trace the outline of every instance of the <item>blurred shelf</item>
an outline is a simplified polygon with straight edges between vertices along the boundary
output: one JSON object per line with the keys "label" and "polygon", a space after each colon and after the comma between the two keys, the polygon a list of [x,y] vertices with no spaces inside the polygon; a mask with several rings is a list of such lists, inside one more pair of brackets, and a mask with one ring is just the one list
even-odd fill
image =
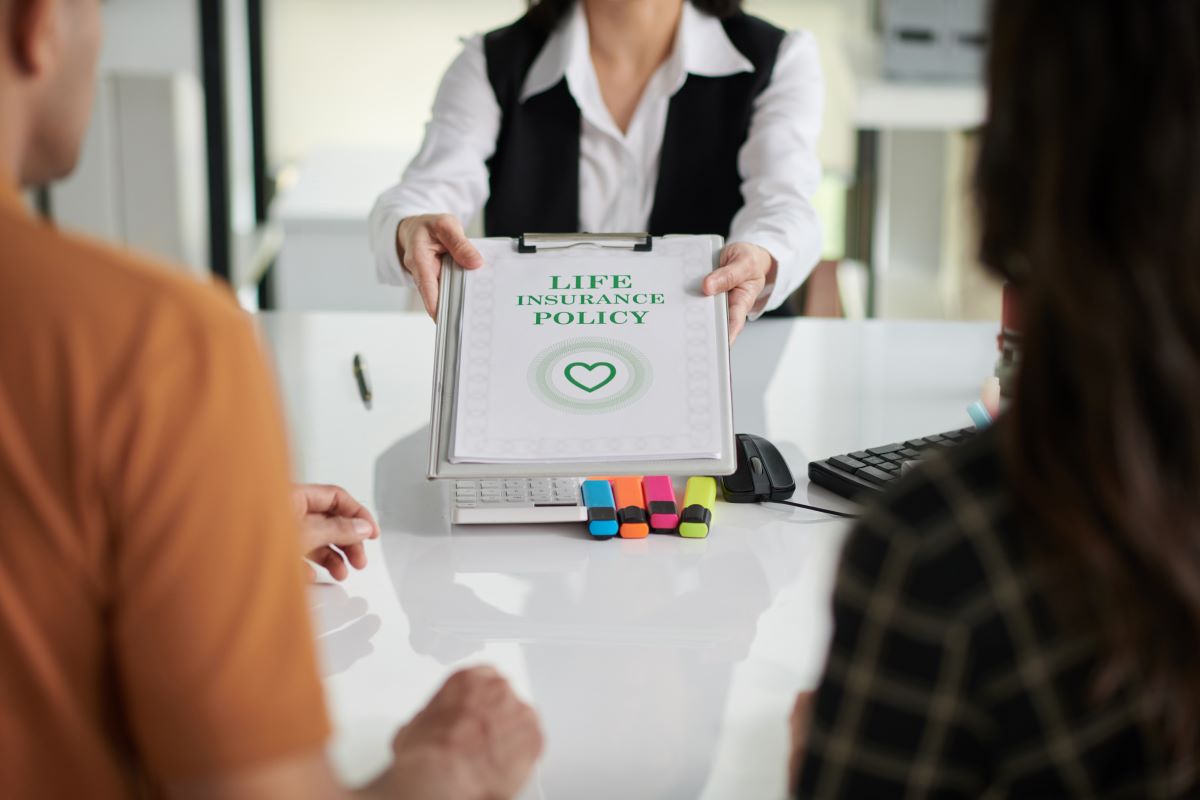
{"label": "blurred shelf", "polygon": [[286,175],[272,209],[271,219],[282,230],[282,241],[272,278],[276,309],[291,311],[390,311],[410,309],[420,302],[415,293],[405,288],[381,284],[376,275],[375,260],[370,247],[368,217],[378,195],[397,182],[412,153],[400,149],[340,147],[317,150]]}
{"label": "blurred shelf", "polygon": [[913,130],[960,131],[980,127],[986,116],[986,92],[981,85],[971,84],[895,81],[883,75],[878,44],[858,42],[847,45],[847,55],[854,76],[855,94],[852,119],[856,128],[862,130]]}
{"label": "blurred shelf", "polygon": [[271,216],[290,232],[296,229],[361,233],[366,247],[367,219],[375,201],[381,193],[398,182],[405,167],[414,154],[401,148],[331,147],[317,150],[310,154],[303,163],[290,169],[273,207]]}

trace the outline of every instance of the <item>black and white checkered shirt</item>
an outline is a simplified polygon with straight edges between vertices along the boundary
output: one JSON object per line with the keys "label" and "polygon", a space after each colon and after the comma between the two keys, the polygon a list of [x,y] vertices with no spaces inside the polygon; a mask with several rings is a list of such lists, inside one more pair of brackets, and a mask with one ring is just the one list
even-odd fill
{"label": "black and white checkered shirt", "polygon": [[910,475],[869,514],[848,540],[837,581],[833,605],[835,630],[824,675],[816,697],[799,792],[801,798],[1145,798],[1200,797],[1200,785],[1187,782],[1186,765],[1171,765],[1151,726],[1140,715],[1136,685],[1101,706],[1089,697],[1101,650],[1096,637],[1059,627],[1049,605],[1051,584],[1016,521],[1004,483],[995,428]]}

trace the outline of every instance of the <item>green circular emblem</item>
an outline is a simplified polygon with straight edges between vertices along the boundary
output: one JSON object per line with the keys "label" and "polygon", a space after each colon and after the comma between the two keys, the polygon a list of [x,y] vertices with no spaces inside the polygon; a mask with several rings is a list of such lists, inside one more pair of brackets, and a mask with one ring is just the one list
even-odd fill
{"label": "green circular emblem", "polygon": [[533,360],[528,373],[529,384],[535,395],[549,406],[568,412],[580,414],[611,412],[629,405],[643,397],[653,383],[653,370],[647,358],[636,349],[622,342],[597,338],[580,338],[562,342],[546,349]]}

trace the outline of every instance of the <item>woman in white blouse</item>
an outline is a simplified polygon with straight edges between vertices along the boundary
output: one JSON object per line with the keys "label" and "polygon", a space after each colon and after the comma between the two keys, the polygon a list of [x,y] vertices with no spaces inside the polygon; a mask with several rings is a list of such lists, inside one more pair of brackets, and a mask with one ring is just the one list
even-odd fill
{"label": "woman in white blouse", "polygon": [[721,234],[729,240],[719,268],[703,284],[706,294],[729,293],[731,339],[750,318],[779,306],[805,279],[820,258],[820,228],[811,200],[821,178],[816,149],[825,94],[815,40],[805,32],[788,34],[741,12],[740,0],[536,0],[528,14],[512,26],[470,39],[443,79],[423,147],[398,186],[381,195],[371,215],[372,243],[382,281],[416,286],[431,316],[436,310],[441,255],[449,253],[466,268],[481,266],[481,257],[465,238],[463,224],[483,210],[487,236],[516,236],[523,232],[627,232]]}

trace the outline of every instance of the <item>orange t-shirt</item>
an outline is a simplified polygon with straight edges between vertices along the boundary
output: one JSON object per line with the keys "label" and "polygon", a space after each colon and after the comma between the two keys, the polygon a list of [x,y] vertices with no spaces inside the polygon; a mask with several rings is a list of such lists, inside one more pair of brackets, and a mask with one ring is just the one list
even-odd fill
{"label": "orange t-shirt", "polygon": [[165,782],[232,771],[320,749],[329,734],[303,585],[297,524],[288,504],[288,461],[276,393],[248,318],[221,292],[119,252],[56,232],[27,213],[14,189],[0,181],[0,794],[7,798],[105,798],[157,792]]}

